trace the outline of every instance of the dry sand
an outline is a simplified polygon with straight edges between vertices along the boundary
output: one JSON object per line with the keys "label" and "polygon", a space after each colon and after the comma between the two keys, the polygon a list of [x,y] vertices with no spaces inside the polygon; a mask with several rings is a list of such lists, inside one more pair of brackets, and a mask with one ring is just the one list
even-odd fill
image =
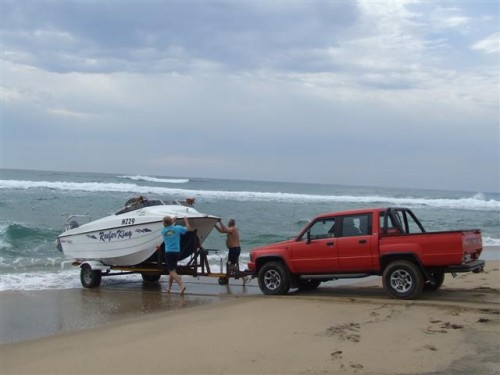
{"label": "dry sand", "polygon": [[438,292],[426,293],[419,300],[407,301],[393,299],[382,290],[380,278],[368,283],[337,287],[328,284],[311,293],[294,293],[279,298],[253,294],[227,298],[222,302],[152,314],[142,317],[129,318],[100,327],[0,346],[0,374],[9,374],[281,374],[500,374],[500,262],[487,260],[486,272],[479,274],[461,274],[454,279],[447,275],[443,286]]}

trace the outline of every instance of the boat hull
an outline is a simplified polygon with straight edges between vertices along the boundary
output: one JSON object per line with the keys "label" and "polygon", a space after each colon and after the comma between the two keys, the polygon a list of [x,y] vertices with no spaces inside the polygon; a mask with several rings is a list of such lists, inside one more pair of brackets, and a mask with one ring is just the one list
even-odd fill
{"label": "boat hull", "polygon": [[[167,215],[177,216],[179,212],[156,208],[152,208],[129,213],[110,216],[67,231],[58,236],[59,245],[66,257],[79,262],[93,260],[97,260],[106,265],[115,266],[130,266],[140,264],[149,258],[156,250],[157,246],[163,242],[161,231],[163,227],[162,218]],[[189,218],[190,224],[197,233],[202,244],[219,219],[218,217],[200,214],[192,208],[181,213]]]}

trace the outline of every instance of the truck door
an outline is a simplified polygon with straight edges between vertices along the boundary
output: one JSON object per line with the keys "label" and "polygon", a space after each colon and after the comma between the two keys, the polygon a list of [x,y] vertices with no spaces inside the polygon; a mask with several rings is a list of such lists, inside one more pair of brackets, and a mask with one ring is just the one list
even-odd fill
{"label": "truck door", "polygon": [[290,246],[290,268],[292,272],[309,273],[321,273],[332,272],[338,270],[338,258],[335,234],[336,226],[336,219],[332,217],[330,218],[324,218],[316,220],[302,236]]}
{"label": "truck door", "polygon": [[376,268],[375,256],[374,251],[377,249],[373,247],[372,224],[372,213],[361,214],[338,217],[337,219],[339,227],[338,231],[337,246],[339,265],[341,271],[364,271]]}

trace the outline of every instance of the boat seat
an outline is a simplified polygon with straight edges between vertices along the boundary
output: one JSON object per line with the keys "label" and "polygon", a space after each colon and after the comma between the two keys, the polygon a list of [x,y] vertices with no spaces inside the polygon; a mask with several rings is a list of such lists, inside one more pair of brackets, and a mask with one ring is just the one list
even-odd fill
{"label": "boat seat", "polygon": [[[197,234],[197,230],[181,235],[181,251],[178,260],[183,260],[187,258],[193,254],[197,250],[201,247],[198,235]],[[161,256],[161,261],[166,264],[165,253],[165,245],[163,241],[160,246]],[[158,258],[157,252],[155,252],[143,263],[157,262]]]}
{"label": "boat seat", "polygon": [[192,255],[197,249],[201,247],[199,238],[197,234],[197,230],[193,230],[195,231],[185,233],[184,235],[181,235],[181,252],[178,260],[182,260]]}

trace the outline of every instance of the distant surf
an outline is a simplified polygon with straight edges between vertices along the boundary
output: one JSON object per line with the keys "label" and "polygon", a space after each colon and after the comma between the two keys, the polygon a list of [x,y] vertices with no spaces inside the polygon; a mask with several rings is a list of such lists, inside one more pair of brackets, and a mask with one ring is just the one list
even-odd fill
{"label": "distant surf", "polygon": [[0,189],[45,189],[67,191],[102,192],[123,192],[139,194],[170,195],[181,197],[202,197],[207,200],[217,200],[222,199],[226,200],[266,202],[286,202],[307,203],[318,202],[322,203],[341,202],[362,204],[407,206],[412,208],[419,207],[428,207],[450,209],[479,210],[491,211],[500,210],[500,201],[492,199],[485,200],[484,195],[479,193],[470,196],[453,199],[445,198],[398,197],[371,195],[326,195],[291,193],[252,191],[199,190],[195,190],[154,186],[146,186],[130,183],[87,182],[41,181],[0,180]]}
{"label": "distant surf", "polygon": [[180,184],[188,183],[190,181],[189,179],[173,178],[160,178],[147,176],[137,175],[135,176],[118,176],[118,178],[128,179],[136,181],[156,182],[159,183]]}

